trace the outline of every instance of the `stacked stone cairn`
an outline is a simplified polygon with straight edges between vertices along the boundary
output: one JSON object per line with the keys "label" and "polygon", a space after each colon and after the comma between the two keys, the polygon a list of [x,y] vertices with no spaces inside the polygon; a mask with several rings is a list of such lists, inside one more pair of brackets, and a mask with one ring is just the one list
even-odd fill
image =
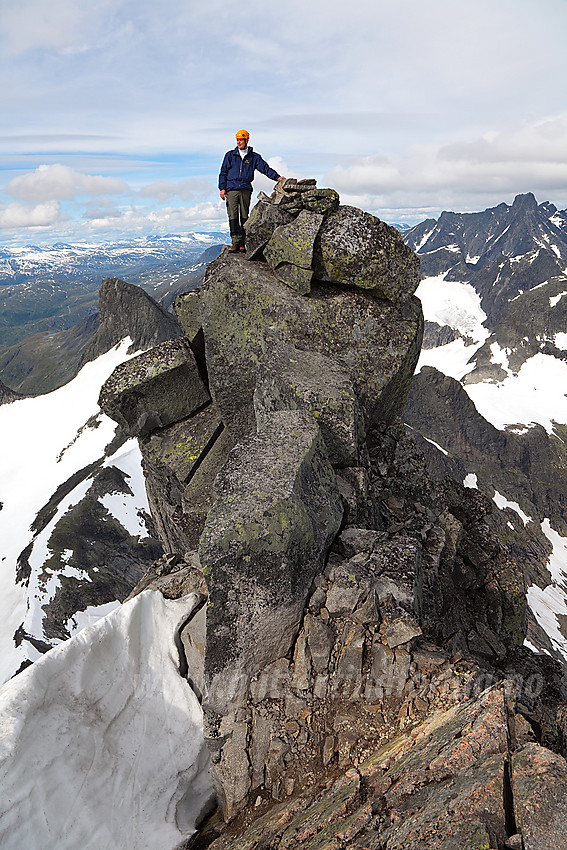
{"label": "stacked stone cairn", "polygon": [[[318,189],[314,180],[280,180],[272,196],[261,195],[246,225],[247,256],[229,254],[226,249],[208,266],[203,288],[180,296],[173,306],[185,337],[165,342],[120,366],[101,389],[100,407],[140,440],[150,508],[167,557],[137,590],[154,586],[174,595],[195,591],[202,601],[181,635],[189,678],[202,701],[212,774],[222,819],[229,822],[246,806],[268,807],[316,784],[326,772],[357,765],[395,730],[416,722],[439,697],[454,693],[447,681],[470,681],[470,665],[455,671],[454,644],[439,650],[423,636],[423,594],[443,559],[455,558],[463,526],[442,507],[436,516],[427,508],[417,534],[408,533],[403,522],[385,526],[375,484],[381,467],[369,450],[371,434],[384,433],[401,413],[420,350],[423,328],[421,305],[413,294],[419,282],[419,262],[395,229],[366,212],[341,204],[334,189]],[[486,615],[485,637],[504,650],[513,640],[492,608]],[[463,695],[456,687],[453,705]]]}

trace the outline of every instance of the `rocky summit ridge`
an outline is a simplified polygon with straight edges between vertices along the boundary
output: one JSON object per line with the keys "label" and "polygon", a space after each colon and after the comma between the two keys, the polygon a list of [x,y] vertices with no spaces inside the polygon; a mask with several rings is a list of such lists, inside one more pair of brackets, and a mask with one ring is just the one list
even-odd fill
{"label": "rocky summit ridge", "polygon": [[258,201],[246,226],[247,256],[223,253],[208,266],[202,288],[178,297],[173,306],[184,335],[164,341],[119,367],[101,389],[100,406],[140,443],[153,522],[166,553],[133,592],[153,587],[173,597],[196,592],[200,601],[180,632],[181,665],[202,705],[218,811],[185,846],[224,848],[374,848],[380,850],[435,848],[543,848],[560,846],[567,829],[564,795],[567,767],[563,755],[567,695],[559,665],[524,648],[526,611],[524,574],[491,521],[491,501],[450,477],[431,476],[420,448],[400,422],[421,345],[424,318],[414,292],[419,282],[419,260],[395,230],[368,213],[341,204],[336,191],[289,179]]}

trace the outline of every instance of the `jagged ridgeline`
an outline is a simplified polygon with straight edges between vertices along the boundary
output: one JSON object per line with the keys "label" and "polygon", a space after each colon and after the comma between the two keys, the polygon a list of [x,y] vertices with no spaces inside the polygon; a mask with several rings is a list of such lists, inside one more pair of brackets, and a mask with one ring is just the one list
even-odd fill
{"label": "jagged ridgeline", "polygon": [[101,390],[100,407],[140,442],[151,511],[166,554],[133,592],[150,587],[174,597],[193,592],[200,601],[181,633],[185,671],[201,701],[219,815],[201,829],[192,846],[223,848],[434,848],[559,847],[567,815],[559,793],[567,778],[565,761],[544,746],[561,747],[563,701],[558,667],[524,649],[526,604],[523,572],[488,525],[489,500],[453,481],[430,479],[422,455],[399,423],[422,343],[422,307],[413,294],[419,282],[419,261],[395,229],[354,207],[342,206],[334,189],[318,189],[313,180],[286,181],[258,201],[246,226],[247,257],[223,252],[208,268],[202,289],[180,296],[173,306],[185,335],[162,343],[117,368]]}

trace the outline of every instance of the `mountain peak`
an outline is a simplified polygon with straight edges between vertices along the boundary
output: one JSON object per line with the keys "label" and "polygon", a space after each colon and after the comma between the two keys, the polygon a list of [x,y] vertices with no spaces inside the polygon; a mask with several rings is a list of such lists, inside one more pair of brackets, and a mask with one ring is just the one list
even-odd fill
{"label": "mountain peak", "polygon": [[84,363],[107,351],[127,336],[131,337],[134,349],[145,349],[156,345],[163,341],[184,335],[175,317],[165,310],[142,289],[117,278],[110,278],[102,282],[99,294],[99,327],[93,339],[84,353],[82,362]]}
{"label": "mountain peak", "polygon": [[537,209],[537,201],[533,193],[529,192],[524,194],[518,194],[513,201],[512,209],[525,211]]}

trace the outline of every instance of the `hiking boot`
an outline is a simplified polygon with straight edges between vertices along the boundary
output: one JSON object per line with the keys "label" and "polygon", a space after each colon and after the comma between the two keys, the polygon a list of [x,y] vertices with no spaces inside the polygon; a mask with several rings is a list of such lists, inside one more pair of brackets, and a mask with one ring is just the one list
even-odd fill
{"label": "hiking boot", "polygon": [[239,250],[241,253],[245,253],[246,252],[246,248],[245,245],[240,245]]}
{"label": "hiking boot", "polygon": [[241,248],[237,245],[232,245],[228,248],[228,252],[231,253],[239,253],[240,249]]}

